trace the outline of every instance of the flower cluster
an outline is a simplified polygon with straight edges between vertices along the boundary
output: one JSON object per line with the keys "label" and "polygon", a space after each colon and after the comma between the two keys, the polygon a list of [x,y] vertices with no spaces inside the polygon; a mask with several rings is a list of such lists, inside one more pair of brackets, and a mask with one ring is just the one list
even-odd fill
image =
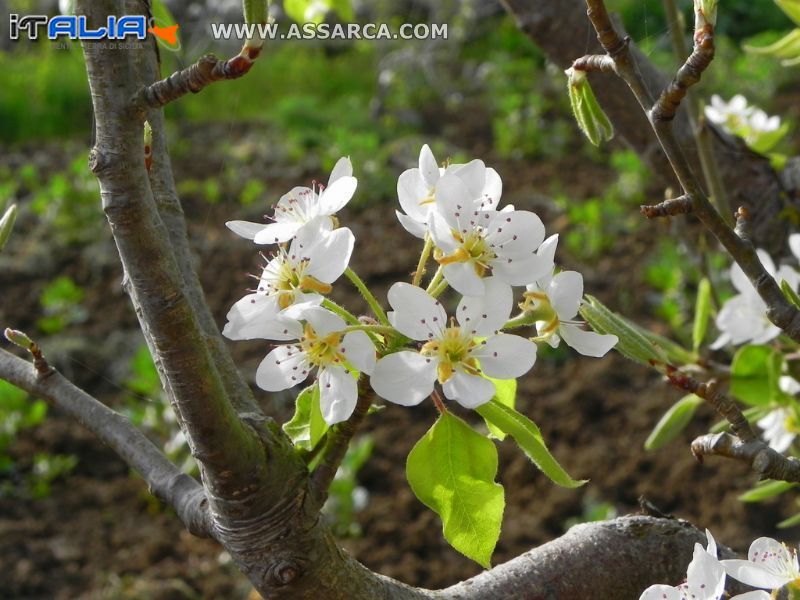
{"label": "flower cluster", "polygon": [[760,151],[767,151],[782,137],[784,132],[779,116],[768,116],[766,112],[754,106],[750,105],[744,96],[737,94],[729,102],[725,102],[719,95],[712,95],[711,104],[705,108],[705,115],[711,122],[721,126],[729,132],[744,139],[748,145]]}
{"label": "flower cluster", "polygon": [[710,532],[706,531],[708,545],[705,549],[699,544],[695,544],[693,558],[688,567],[686,580],[678,586],[658,585],[651,586],[642,593],[639,600],[720,600],[724,595],[726,577],[729,576],[745,584],[759,589],[734,596],[731,600],[769,600],[772,596],[764,590],[778,590],[788,585],[795,585],[800,577],[800,569],[798,565],[797,552],[771,538],[763,537],[754,541],[749,548],[747,560],[734,559],[721,561],[717,559],[717,547],[714,539]]}
{"label": "flower cluster", "polygon": [[[515,379],[529,371],[535,363],[538,341],[558,346],[561,339],[584,355],[603,356],[618,342],[616,336],[588,332],[576,318],[583,298],[583,276],[573,271],[556,272],[554,260],[558,236],[546,238],[544,225],[536,213],[500,206],[502,182],[498,173],[479,160],[440,168],[427,144],[420,152],[418,167],[403,172],[396,187],[402,212],[395,211],[402,226],[425,243],[413,283],[397,282],[389,289],[388,300],[392,309],[387,315],[371,292],[348,266],[356,240],[349,228],[341,227],[335,214],[349,202],[358,187],[349,158],[339,159],[326,186],[297,187],[279,199],[270,224],[233,221],[226,224],[233,232],[258,244],[275,244],[274,253],[264,256],[266,262],[255,289],[233,305],[223,332],[230,339],[264,339],[279,343],[260,364],[255,379],[260,388],[270,391],[289,389],[316,373],[322,416],[331,425],[351,416],[359,395],[358,377],[368,376],[371,387],[381,398],[405,406],[415,405],[433,394],[437,381],[446,398],[475,409],[495,396],[495,380]],[[343,273],[356,285],[378,318],[357,317],[326,297]],[[439,298],[449,286],[461,296],[451,318]],[[438,267],[425,288],[421,286],[425,268],[431,257]],[[536,336],[527,337],[502,330],[535,327]],[[518,314],[513,317],[515,287],[522,288]]]}

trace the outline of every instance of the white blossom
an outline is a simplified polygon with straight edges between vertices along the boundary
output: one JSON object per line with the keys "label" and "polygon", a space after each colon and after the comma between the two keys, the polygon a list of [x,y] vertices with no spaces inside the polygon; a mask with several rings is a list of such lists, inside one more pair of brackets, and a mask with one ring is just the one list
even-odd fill
{"label": "white blossom", "polygon": [[[735,559],[720,561],[728,575],[747,585],[754,587],[772,590],[778,589],[800,578],[800,569],[796,551],[768,537],[762,537],[755,540],[749,548],[747,560]],[[764,598],[770,598],[765,593]]]}
{"label": "white blossom", "polygon": [[236,302],[227,315],[228,321],[222,333],[231,340],[264,339],[283,340],[292,339],[291,328],[287,331],[286,320],[282,315],[288,307],[296,304],[319,305],[323,300],[322,295],[331,292],[331,284],[339,278],[347,267],[354,247],[354,236],[348,228],[341,228],[331,231],[306,229],[293,239],[288,249],[280,247],[267,263],[258,281],[257,289]]}
{"label": "white blossom", "polygon": [[406,406],[416,405],[432,393],[437,379],[442,386],[445,396],[468,408],[474,408],[488,402],[495,393],[495,386],[485,375],[500,379],[518,378],[532,368],[536,358],[536,345],[522,337],[496,332],[509,317],[513,301],[511,288],[492,277],[485,279],[485,294],[477,297],[464,296],[459,303],[456,314],[457,323],[449,319],[440,302],[418,287],[403,283],[394,284],[387,295],[394,311],[389,313],[389,319],[398,331],[412,339],[423,343],[419,351],[406,350],[388,355],[379,360],[371,379],[372,388],[386,400]]}
{"label": "white blossom", "polygon": [[265,224],[242,221],[231,221],[226,223],[227,227],[239,236],[252,240],[258,244],[267,244],[287,242],[297,235],[304,229],[316,229],[331,230],[336,224],[334,215],[350,201],[357,187],[357,180],[352,175],[352,165],[349,158],[343,156],[335,165],[329,179],[328,186],[316,183],[311,187],[296,187],[280,198],[274,210],[273,223]]}
{"label": "white blossom", "polygon": [[719,95],[712,95],[711,104],[705,107],[705,115],[711,122],[721,126],[731,133],[743,138],[748,145],[754,145],[764,136],[780,129],[781,121],[779,116],[769,116],[762,110],[749,104],[746,98],[740,94],[736,94],[729,102],[725,102]]}
{"label": "white blossom", "polygon": [[[764,430],[764,437],[770,447],[776,451],[782,453],[789,449],[797,434],[796,424],[797,418],[794,410],[787,407],[777,407],[757,421],[757,425]],[[785,393],[795,397],[800,391],[800,382],[789,376],[784,376],[779,377],[779,388]]]}
{"label": "white blossom", "polygon": [[428,228],[430,212],[436,207],[438,185],[445,173],[458,176],[468,190],[471,198],[479,199],[481,206],[486,209],[497,208],[502,192],[502,180],[494,169],[486,167],[482,160],[474,160],[466,164],[454,164],[444,168],[439,167],[431,150],[427,144],[422,147],[419,157],[419,167],[404,171],[398,179],[397,187],[398,199],[404,212],[396,211],[399,221],[408,232],[420,238],[424,238]]}
{"label": "white blossom", "polygon": [[290,388],[304,381],[313,371],[317,370],[321,412],[326,422],[331,425],[345,420],[353,413],[358,397],[358,392],[354,369],[370,375],[375,367],[375,347],[367,334],[362,331],[344,332],[346,324],[342,318],[321,307],[313,306],[293,310],[290,314],[305,321],[305,326],[298,325],[292,330],[297,343],[279,346],[270,352],[257,368],[256,383],[262,389],[273,392]]}
{"label": "white blossom", "polygon": [[444,278],[458,292],[465,295],[475,296],[483,294],[483,283],[482,278],[490,274],[509,285],[527,285],[548,273],[554,265],[544,256],[536,253],[545,237],[545,229],[541,220],[535,213],[527,211],[483,209],[480,197],[475,197],[461,179],[455,175],[445,174],[437,185],[437,210],[430,212],[430,232],[436,247],[435,258],[443,267]]}

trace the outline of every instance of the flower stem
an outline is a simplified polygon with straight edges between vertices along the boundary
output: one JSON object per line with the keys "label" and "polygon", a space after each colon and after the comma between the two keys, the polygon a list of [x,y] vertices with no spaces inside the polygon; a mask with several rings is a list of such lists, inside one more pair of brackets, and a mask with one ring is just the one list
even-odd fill
{"label": "flower stem", "polygon": [[446,280],[442,279],[438,283],[432,290],[428,292],[432,297],[437,298],[450,286]]}
{"label": "flower stem", "polygon": [[511,319],[504,324],[502,328],[504,330],[509,329],[513,329],[526,326],[532,325],[535,323],[536,319],[535,315],[529,312],[525,312],[512,319]]}
{"label": "flower stem", "polygon": [[366,301],[375,315],[382,324],[388,326],[390,325],[386,314],[375,297],[367,287],[363,281],[349,266],[345,271],[345,275],[358,290]]}
{"label": "flower stem", "polygon": [[346,321],[354,325],[360,325],[360,322],[357,317],[330,299],[323,299],[322,306],[341,317]]}
{"label": "flower stem", "polygon": [[412,280],[412,285],[419,286],[425,273],[425,267],[430,257],[433,247],[433,241],[429,233],[426,233],[425,239],[425,243],[422,250],[417,267]]}
{"label": "flower stem", "polygon": [[391,335],[395,336],[398,335],[397,330],[389,326],[361,324],[363,325],[352,325],[343,330],[343,333],[347,333],[357,331],[363,331],[369,333],[375,333],[385,335]]}
{"label": "flower stem", "polygon": [[443,267],[439,265],[439,267],[427,286],[426,290],[430,295],[441,282],[443,278]]}

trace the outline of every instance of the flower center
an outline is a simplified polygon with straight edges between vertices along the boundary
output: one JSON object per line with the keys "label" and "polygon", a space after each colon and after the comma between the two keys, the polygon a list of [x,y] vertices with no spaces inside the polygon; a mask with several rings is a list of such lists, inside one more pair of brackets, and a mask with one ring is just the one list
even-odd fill
{"label": "flower center", "polygon": [[258,289],[268,294],[278,294],[280,308],[284,309],[292,304],[294,300],[295,292],[315,292],[323,294],[331,293],[332,286],[304,273],[309,263],[308,259],[297,260],[298,257],[281,254],[278,265],[271,268],[262,276],[262,283],[266,283],[266,290]]}
{"label": "flower center", "polygon": [[435,258],[439,264],[444,265],[460,262],[472,262],[477,274],[482,277],[490,268],[490,263],[497,257],[484,236],[484,231],[479,226],[465,233],[453,230],[452,235],[460,245],[451,255],[445,255],[440,251],[435,254]]}
{"label": "flower center", "polygon": [[304,333],[303,338],[300,342],[300,346],[305,353],[309,362],[316,366],[321,367],[336,363],[340,363],[344,360],[340,353],[340,346],[342,338],[342,334],[338,332],[331,333],[325,336],[318,336],[312,326],[307,323],[304,327]]}
{"label": "flower center", "polygon": [[546,293],[535,291],[527,291],[523,294],[524,300],[519,306],[522,311],[529,315],[536,322],[538,331],[540,337],[547,337],[553,334],[559,327],[560,321],[556,312],[552,306]]}
{"label": "flower center", "polygon": [[477,359],[470,356],[470,351],[478,344],[473,338],[463,335],[460,328],[456,326],[447,327],[439,339],[432,340],[424,344],[420,352],[423,356],[439,358],[438,371],[438,380],[442,384],[451,378],[457,366],[460,366],[464,371],[477,376],[480,372]]}

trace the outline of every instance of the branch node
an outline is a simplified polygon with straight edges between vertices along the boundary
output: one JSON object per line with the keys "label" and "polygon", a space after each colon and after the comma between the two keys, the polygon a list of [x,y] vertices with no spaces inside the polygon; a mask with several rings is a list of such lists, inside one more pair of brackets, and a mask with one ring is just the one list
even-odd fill
{"label": "branch node", "polygon": [[642,205],[640,209],[643,215],[649,219],[664,217],[669,217],[691,213],[693,209],[693,200],[691,196],[687,194],[673,199],[669,199],[654,205]]}
{"label": "branch node", "polygon": [[744,206],[740,206],[734,215],[736,223],[735,228],[735,232],[739,238],[748,243],[751,243],[749,224],[750,217],[749,210]]}

